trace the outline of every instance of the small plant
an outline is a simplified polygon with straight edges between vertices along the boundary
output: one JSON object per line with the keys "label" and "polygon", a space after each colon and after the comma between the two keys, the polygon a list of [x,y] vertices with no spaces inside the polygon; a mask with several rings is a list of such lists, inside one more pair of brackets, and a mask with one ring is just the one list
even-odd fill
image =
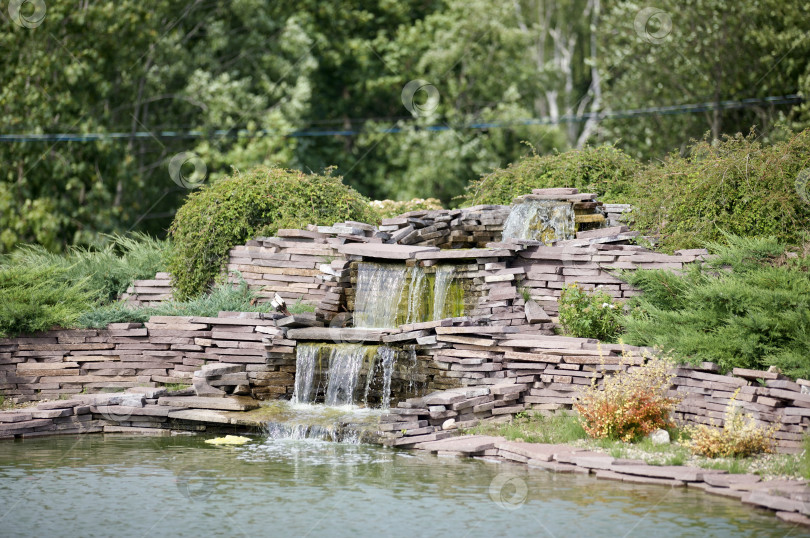
{"label": "small plant", "polygon": [[724,423],[722,428],[712,425],[703,424],[689,428],[691,440],[687,445],[694,454],[701,455],[709,458],[726,457],[745,457],[756,454],[773,452],[775,443],[774,434],[780,425],[777,423],[768,428],[757,425],[752,415],[743,411],[739,406],[734,405],[736,397],[739,392],[739,387],[733,395],[726,408]]}
{"label": "small plant", "polygon": [[594,338],[607,342],[615,342],[622,331],[621,319],[622,315],[622,308],[615,303],[612,297],[604,291],[595,290],[589,293],[575,282],[563,288],[559,302],[559,317],[564,333],[571,336],[586,338]]}
{"label": "small plant", "polygon": [[679,399],[667,395],[674,375],[670,370],[672,365],[668,359],[653,357],[647,359],[646,363],[639,367],[620,372],[604,379],[604,387],[600,389],[594,377],[592,384],[583,393],[574,407],[579,414],[582,426],[591,437],[612,439],[627,442],[640,439],[657,429],[674,427],[671,414]]}
{"label": "small plant", "polygon": [[442,206],[441,201],[435,198],[430,198],[426,199],[414,199],[405,201],[383,200],[379,200],[370,202],[370,206],[375,209],[382,219],[395,217],[404,213],[421,210],[441,210]]}

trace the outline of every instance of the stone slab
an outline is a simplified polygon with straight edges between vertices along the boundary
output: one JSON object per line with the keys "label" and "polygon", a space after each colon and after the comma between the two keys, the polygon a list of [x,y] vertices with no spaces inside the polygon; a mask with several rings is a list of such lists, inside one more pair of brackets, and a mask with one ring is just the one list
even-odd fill
{"label": "stone slab", "polygon": [[167,416],[171,419],[210,423],[218,423],[227,424],[231,422],[230,418],[221,414],[216,411],[207,409],[184,409],[182,410],[173,410],[168,412]]}
{"label": "stone slab", "polygon": [[485,450],[495,448],[497,442],[504,439],[500,437],[472,435],[451,438],[429,442],[420,443],[414,446],[415,449],[424,450],[432,452],[443,451],[449,451],[458,452],[466,454],[474,454],[479,453]]}
{"label": "stone slab", "polygon": [[165,396],[159,398],[158,405],[164,406],[188,408],[220,410],[231,411],[245,411],[255,409],[259,407],[259,403],[252,398],[246,397],[227,397],[223,398],[190,396],[182,397],[175,397]]}
{"label": "stone slab", "polygon": [[414,258],[417,254],[422,252],[426,253],[439,251],[440,249],[436,247],[422,246],[413,246],[392,244],[349,243],[337,246],[337,251],[345,255],[350,255],[361,256],[365,258],[387,259],[394,260],[406,260]]}

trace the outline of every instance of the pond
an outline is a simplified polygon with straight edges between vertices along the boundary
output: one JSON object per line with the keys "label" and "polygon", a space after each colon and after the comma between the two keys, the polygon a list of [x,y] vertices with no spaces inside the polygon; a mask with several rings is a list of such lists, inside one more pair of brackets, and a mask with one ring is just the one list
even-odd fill
{"label": "pond", "polygon": [[625,484],[477,460],[440,457],[359,444],[335,443],[321,440],[256,437],[241,447],[219,447],[205,444],[205,436],[137,437],[90,435],[77,438],[52,438],[0,443],[0,536],[15,536],[528,536],[794,536],[804,531],[778,521],[770,512],[752,509],[734,500],[707,495],[700,491]]}

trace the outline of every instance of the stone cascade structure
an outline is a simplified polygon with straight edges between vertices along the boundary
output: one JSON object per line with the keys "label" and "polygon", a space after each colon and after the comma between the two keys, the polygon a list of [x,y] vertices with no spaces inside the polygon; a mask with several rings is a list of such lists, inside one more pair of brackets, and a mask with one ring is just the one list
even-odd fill
{"label": "stone cascade structure", "polygon": [[191,389],[171,392],[162,387],[157,388],[135,387],[116,394],[78,394],[69,399],[43,402],[33,407],[10,411],[0,412],[0,440],[25,439],[55,435],[72,435],[94,433],[114,433],[152,435],[170,435],[172,431],[189,432],[233,432],[244,431],[245,422],[228,413],[249,411],[258,407],[258,403],[251,398],[242,396],[218,397],[196,397]]}
{"label": "stone cascade structure", "polygon": [[[564,286],[575,283],[589,290],[598,287],[617,299],[627,299],[638,292],[621,280],[618,270],[677,269],[706,258],[706,250],[679,251],[672,255],[659,254],[632,243],[639,234],[618,223],[629,207],[603,205],[591,195],[571,189],[546,189],[518,199],[516,203],[549,203],[575,219],[565,238],[521,239],[500,237],[510,210],[504,206],[483,206],[458,210],[412,212],[386,221],[379,227],[354,222],[279,231],[277,237],[256,239],[231,250],[228,271],[237,271],[265,301],[278,294],[292,304],[299,301],[314,308],[314,313],[289,315],[221,313],[217,318],[153,316],[147,323],[113,324],[102,330],[63,330],[0,341],[0,391],[17,402],[72,396],[84,392],[133,389],[168,384],[189,385],[194,397],[223,399],[250,395],[258,399],[291,399],[392,406],[383,423],[390,425],[389,441],[399,447],[440,438],[453,430],[531,409],[546,412],[569,409],[582,388],[612,373],[639,365],[645,350],[615,347],[556,335],[557,301]],[[801,385],[766,372],[739,372],[722,377],[714,365],[679,368],[673,390],[685,396],[676,416],[685,425],[721,420],[733,393],[764,424],[781,423],[777,437],[783,450],[796,450],[810,419],[810,401]],[[142,300],[160,287],[133,284]],[[309,385],[300,374],[305,365]]]}
{"label": "stone cascade structure", "polygon": [[[247,385],[254,397],[271,398],[285,395],[294,378],[294,361],[283,366],[266,364],[263,337],[278,333],[272,318],[282,316],[247,313],[223,313],[221,318],[153,316],[147,323],[115,323],[102,330],[93,329],[52,331],[34,336],[0,340],[0,388],[4,396],[22,402],[57,398],[81,393],[132,388],[141,386],[154,387],[163,384],[193,384],[194,374],[208,363],[236,363],[244,374],[237,379],[233,377],[231,387],[243,387],[236,393],[245,392]],[[230,381],[217,380],[212,385],[227,386]]]}
{"label": "stone cascade structure", "polygon": [[131,306],[150,306],[162,302],[171,300],[173,292],[171,282],[171,276],[169,273],[161,272],[156,274],[153,279],[143,280],[135,280],[120,298],[120,300],[128,302]]}

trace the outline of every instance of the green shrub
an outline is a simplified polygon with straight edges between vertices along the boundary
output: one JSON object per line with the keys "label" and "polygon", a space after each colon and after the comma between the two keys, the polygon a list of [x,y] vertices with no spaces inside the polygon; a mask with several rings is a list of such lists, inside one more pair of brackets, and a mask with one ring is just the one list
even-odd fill
{"label": "green shrub", "polygon": [[377,216],[364,197],[341,182],[341,178],[323,175],[305,174],[299,171],[260,167],[244,173],[240,172],[190,194],[186,202],[178,211],[170,230],[174,242],[169,264],[175,290],[181,299],[198,296],[204,292],[225,266],[229,249],[257,236],[274,234],[279,228],[302,228],[309,224],[327,225],[346,220],[376,222]]}
{"label": "green shrub", "polygon": [[75,325],[82,314],[113,300],[129,286],[133,279],[153,277],[157,271],[162,270],[166,243],[136,233],[131,236],[112,236],[106,245],[98,249],[72,249],[66,254],[54,254],[36,246],[24,246],[0,260],[0,335],[7,336],[47,330],[53,327],[70,327]]}
{"label": "green shrub", "polygon": [[377,213],[380,219],[391,218],[407,212],[422,210],[439,210],[443,209],[441,201],[435,198],[430,198],[426,199],[415,199],[402,201],[386,200],[380,200],[372,201],[370,205]]}
{"label": "green shrub", "polygon": [[584,338],[595,338],[605,342],[615,342],[622,330],[621,322],[622,312],[621,306],[616,304],[611,296],[605,292],[597,289],[592,292],[588,292],[575,283],[563,288],[559,302],[559,318],[565,335]]}
{"label": "green shrub", "polygon": [[622,278],[643,291],[641,295],[630,300],[632,311],[623,321],[626,331],[623,339],[630,344],[655,346],[668,350],[682,362],[695,363],[714,360],[725,372],[735,368],[765,369],[774,364],[786,374],[795,377],[810,377],[810,262],[805,251],[791,254],[782,243],[773,238],[745,238],[728,235],[727,244],[710,244],[709,249],[718,256],[702,265],[690,264],[681,274],[660,270],[625,271]]}
{"label": "green shrub", "polygon": [[29,267],[0,266],[0,337],[9,337],[24,333],[31,333],[48,330],[54,327],[70,327],[75,323],[81,313],[93,307],[94,292],[89,291],[86,280],[69,281],[67,270],[53,266]]}
{"label": "green shrub", "polygon": [[508,167],[496,170],[471,182],[461,199],[463,207],[482,204],[494,204],[509,205],[516,196],[532,193],[532,189],[540,188],[569,187],[577,188],[584,192],[596,192],[602,201],[621,203],[626,203],[628,186],[634,174],[641,168],[641,164],[620,150],[610,145],[603,145],[547,155],[531,155]]}
{"label": "green shrub", "polygon": [[48,267],[60,269],[59,277],[62,281],[71,282],[85,281],[86,288],[94,294],[94,299],[102,303],[116,300],[134,280],[153,278],[157,272],[165,270],[168,247],[168,243],[140,233],[135,233],[126,236],[120,235],[104,236],[108,241],[99,248],[73,247],[64,254],[50,252],[38,245],[23,245],[5,258],[3,265],[21,270],[25,268],[35,269]]}
{"label": "green shrub", "polygon": [[635,176],[632,197],[626,201],[634,204],[633,219],[634,228],[659,236],[659,246],[666,251],[703,246],[707,241],[724,241],[723,231],[742,236],[774,236],[782,241],[794,243],[810,225],[810,206],[799,192],[808,186],[796,186],[800,171],[810,167],[810,129],[784,141],[765,146],[756,141],[754,135],[729,137],[717,142],[694,142],[686,157],[675,153],[669,156],[659,165],[645,167]]}

